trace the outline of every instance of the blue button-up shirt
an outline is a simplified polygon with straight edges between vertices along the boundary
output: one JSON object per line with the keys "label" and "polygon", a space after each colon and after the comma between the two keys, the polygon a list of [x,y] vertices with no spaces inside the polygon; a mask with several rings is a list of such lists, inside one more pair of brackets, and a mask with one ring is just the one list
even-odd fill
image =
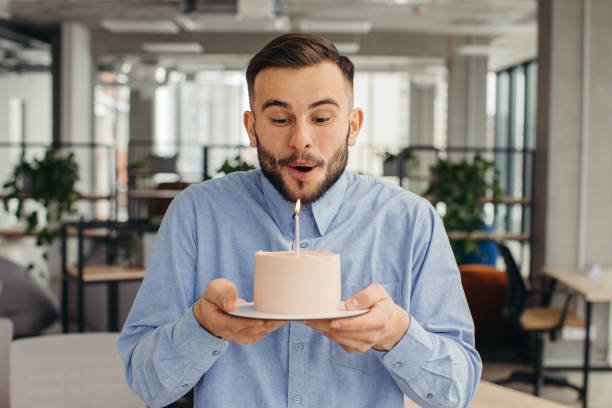
{"label": "blue button-up shirt", "polygon": [[193,314],[193,305],[204,293],[208,283],[215,278],[227,278],[237,286],[239,297],[252,302],[254,259],[255,251],[285,251],[294,249],[294,203],[285,200],[258,169],[247,173],[237,173],[189,187],[174,199],[161,225],[147,272],[118,341],[119,352],[125,364],[127,380],[131,388],[151,407],[161,407],[174,401],[195,386],[195,407],[403,407],[404,394],[423,407],[462,407],[468,405],[476,391],[481,371],[481,360],[474,346],[474,328],[462,288],[457,267],[440,219],[427,201],[390,183],[345,172],[321,199],[302,208],[300,215],[302,249],[315,250],[323,249],[340,254],[343,300],[374,282],[380,283],[396,303],[411,314],[410,324],[405,334],[392,350],[386,352],[374,350],[352,354],[345,352],[339,345],[303,324],[291,322],[253,345],[237,345],[212,335],[199,325]]}

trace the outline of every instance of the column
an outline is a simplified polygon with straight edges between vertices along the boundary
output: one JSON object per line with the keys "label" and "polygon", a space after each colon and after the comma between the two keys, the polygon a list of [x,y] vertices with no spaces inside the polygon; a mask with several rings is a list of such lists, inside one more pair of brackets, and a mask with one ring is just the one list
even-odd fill
{"label": "column", "polygon": [[410,91],[410,128],[409,139],[411,145],[433,145],[434,139],[434,111],[435,89],[435,84],[432,80],[419,78],[411,78]]}
{"label": "column", "polygon": [[[94,142],[93,121],[93,64],[90,46],[90,33],[87,27],[77,23],[62,23],[59,44],[59,81],[53,85],[58,86],[59,96],[59,112],[54,114],[54,118],[60,122],[56,128],[60,132],[53,135],[53,142],[55,146],[73,143],[84,144]],[[65,149],[74,152],[79,168],[80,179],[77,185],[78,192],[91,193],[94,185],[94,154],[93,149],[86,147],[70,147]],[[86,217],[92,214],[92,203],[79,202],[79,211],[83,212]]]}
{"label": "column", "polygon": [[136,161],[146,161],[153,150],[153,140],[154,136],[153,132],[154,106],[152,93],[136,88],[132,88],[130,95],[129,139],[128,158],[129,163]]}
{"label": "column", "polygon": [[448,135],[447,146],[452,147],[486,147],[486,90],[487,56],[470,56],[454,55],[449,58],[448,68],[449,72],[448,101]]}
{"label": "column", "polygon": [[[612,62],[610,43],[612,39],[612,2],[605,0],[546,0],[539,2],[538,113],[536,152],[532,273],[537,275],[543,265],[562,267],[581,267],[588,263],[612,265],[612,218],[609,213],[612,206],[612,184],[608,181],[612,171],[612,163],[609,159],[612,143],[610,136],[612,121],[609,108],[612,104],[612,80],[608,68]],[[609,306],[597,303],[593,310],[593,321],[598,330],[593,349],[608,348]],[[552,343],[546,355],[554,357],[563,355],[562,346]],[[580,362],[583,354],[571,352],[571,356]]]}
{"label": "column", "polygon": [[[435,78],[429,77],[411,76],[410,91],[410,109],[409,136],[410,146],[434,146],[434,114],[435,110],[434,105],[436,89]],[[426,190],[429,184],[429,180],[419,179],[418,175],[427,174],[429,167],[436,162],[436,154],[434,150],[420,150],[416,149],[412,152],[417,155],[419,162],[418,168],[416,168],[410,173],[415,173],[417,176],[410,179],[408,188],[415,193],[420,194]]]}

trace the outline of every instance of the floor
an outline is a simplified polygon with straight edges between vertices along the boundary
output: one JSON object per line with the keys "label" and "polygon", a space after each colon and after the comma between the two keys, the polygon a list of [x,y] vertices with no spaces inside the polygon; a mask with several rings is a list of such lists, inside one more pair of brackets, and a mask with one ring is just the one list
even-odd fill
{"label": "floor", "polygon": [[[612,371],[593,371],[589,377],[589,389],[588,404],[589,408],[612,408]],[[531,371],[531,367],[527,364],[523,364],[504,362],[489,362],[485,361],[483,371],[483,378],[490,381],[504,378],[509,376],[511,372],[516,370],[523,371]],[[577,399],[577,392],[567,387],[543,386],[541,397],[560,403],[569,407],[582,407],[582,402]],[[566,374],[570,382],[577,385],[582,385],[582,371],[556,372],[556,374]],[[517,383],[506,385],[521,391],[532,393],[532,387],[527,384],[522,384]]]}

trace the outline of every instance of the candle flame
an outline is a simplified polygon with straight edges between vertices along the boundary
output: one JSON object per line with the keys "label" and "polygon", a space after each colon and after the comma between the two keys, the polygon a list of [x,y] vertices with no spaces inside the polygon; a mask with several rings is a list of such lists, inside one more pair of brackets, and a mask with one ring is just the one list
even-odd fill
{"label": "candle flame", "polygon": [[299,213],[300,212],[301,204],[301,199],[298,198],[295,205],[295,213]]}

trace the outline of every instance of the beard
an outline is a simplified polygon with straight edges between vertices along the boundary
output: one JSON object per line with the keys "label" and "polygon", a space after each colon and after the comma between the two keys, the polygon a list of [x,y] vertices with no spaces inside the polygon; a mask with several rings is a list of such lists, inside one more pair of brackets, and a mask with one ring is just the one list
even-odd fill
{"label": "beard", "polygon": [[326,171],[323,180],[308,194],[300,192],[304,189],[304,182],[300,180],[296,180],[298,192],[293,193],[288,185],[284,180],[281,171],[282,166],[288,166],[290,163],[302,160],[311,162],[317,166],[321,166],[325,165],[325,160],[308,152],[295,152],[288,156],[280,159],[276,159],[273,154],[262,146],[255,130],[254,131],[257,142],[257,150],[259,163],[263,173],[270,182],[286,200],[293,202],[300,198],[303,205],[307,204],[315,201],[324,195],[327,191],[340,177],[346,168],[348,161],[348,141],[350,133],[350,125],[349,127],[345,142],[332,156],[327,162]]}

